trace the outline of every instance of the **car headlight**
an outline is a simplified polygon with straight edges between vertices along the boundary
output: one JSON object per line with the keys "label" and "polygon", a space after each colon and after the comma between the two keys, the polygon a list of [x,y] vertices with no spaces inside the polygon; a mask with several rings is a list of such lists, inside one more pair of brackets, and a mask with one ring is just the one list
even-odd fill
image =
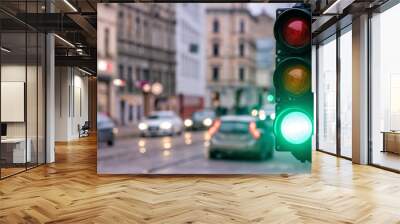
{"label": "car headlight", "polygon": [[166,130],[171,129],[172,125],[170,122],[163,122],[160,124],[160,128]]}
{"label": "car headlight", "polygon": [[144,131],[142,130],[147,130],[148,129],[148,125],[145,123],[139,123],[138,128],[140,129],[138,130]]}
{"label": "car headlight", "polygon": [[260,110],[259,112],[259,116],[258,114],[260,120],[265,120],[267,116],[266,115],[265,111],[264,110]]}
{"label": "car headlight", "polygon": [[251,114],[254,118],[255,117],[258,115],[258,110],[257,109],[253,109],[251,112]]}
{"label": "car headlight", "polygon": [[203,120],[203,125],[207,127],[211,126],[213,122],[211,118],[207,118]]}
{"label": "car headlight", "polygon": [[190,119],[185,119],[184,122],[184,126],[187,127],[191,127],[193,125],[193,121]]}

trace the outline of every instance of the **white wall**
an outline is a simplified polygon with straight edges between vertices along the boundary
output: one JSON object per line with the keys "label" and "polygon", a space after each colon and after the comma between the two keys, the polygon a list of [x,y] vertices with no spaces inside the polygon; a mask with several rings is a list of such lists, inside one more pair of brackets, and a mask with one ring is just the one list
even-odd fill
{"label": "white wall", "polygon": [[55,141],[70,141],[79,137],[78,124],[82,126],[86,120],[88,122],[88,78],[75,68],[67,67],[56,67],[55,98]]}
{"label": "white wall", "polygon": [[[1,81],[23,82],[26,83],[25,77],[26,75],[26,68],[29,75],[34,71],[36,74],[36,67],[31,66],[25,67],[25,65],[3,65],[1,68]],[[8,137],[25,137],[25,130],[26,122],[7,122],[7,133]],[[28,98],[27,101],[28,104],[35,100],[32,99],[36,97],[36,89],[29,88],[28,90],[35,90],[32,93],[28,92],[27,95]],[[27,113],[29,123],[34,120],[36,121],[36,114]],[[28,126],[28,135],[29,135],[31,128],[37,128],[32,126],[31,122]],[[36,80],[33,84],[30,79],[30,85],[32,84],[36,85]],[[1,108],[1,110],[7,110],[7,108]],[[36,108],[36,103],[35,106]]]}

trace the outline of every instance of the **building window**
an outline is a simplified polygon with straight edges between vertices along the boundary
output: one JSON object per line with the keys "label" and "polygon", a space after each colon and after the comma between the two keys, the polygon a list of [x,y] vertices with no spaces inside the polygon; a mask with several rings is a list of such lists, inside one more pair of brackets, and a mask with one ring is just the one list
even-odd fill
{"label": "building window", "polygon": [[219,67],[213,67],[212,72],[212,80],[216,82],[217,81],[219,81]]}
{"label": "building window", "polygon": [[133,20],[132,15],[129,13],[127,17],[127,31],[129,40],[131,37],[132,39],[132,34],[133,28],[132,30],[133,26],[132,22]]}
{"label": "building window", "polygon": [[398,54],[400,47],[398,39],[398,30],[393,28],[398,26],[398,21],[400,21],[400,3],[381,13],[374,14],[371,19],[371,77],[370,81],[371,90],[369,102],[371,106],[370,115],[370,129],[372,144],[371,159],[372,164],[390,168],[395,170],[400,171],[400,141],[398,129],[400,131],[400,102],[399,98],[400,92],[400,72]]}
{"label": "building window", "polygon": [[129,65],[127,73],[128,77],[127,76],[128,80],[127,83],[128,87],[128,91],[132,93],[134,89],[133,74],[131,65],[130,67]]}
{"label": "building window", "polygon": [[142,76],[141,75],[141,70],[138,66],[136,69],[136,80],[139,81],[143,80]]}
{"label": "building window", "polygon": [[318,102],[317,104],[318,108],[318,149],[336,154],[337,144],[337,124],[336,122],[337,118],[336,107],[337,109],[336,100],[337,95],[336,88],[337,82],[336,77],[337,73],[336,68],[336,37],[335,35],[323,43],[321,43],[318,49],[318,98],[317,96]]}
{"label": "building window", "polygon": [[131,123],[133,121],[134,109],[132,105],[129,105],[129,114],[128,118]]}
{"label": "building window", "polygon": [[213,43],[213,56],[215,57],[219,56],[219,43]]}
{"label": "building window", "polygon": [[137,35],[139,35],[141,31],[140,26],[140,18],[138,15],[136,18],[136,24],[135,28],[136,26],[136,31]]}
{"label": "building window", "polygon": [[125,110],[126,102],[124,100],[120,100],[120,124],[124,126],[125,124]]}
{"label": "building window", "polygon": [[244,57],[245,53],[245,46],[243,42],[240,42],[239,45],[239,55],[240,57]]}
{"label": "building window", "polygon": [[109,44],[110,46],[109,40],[110,42],[109,38],[110,34],[109,28],[105,28],[105,33],[104,31],[105,35],[104,40],[105,53],[106,57],[109,57],[110,55],[110,48]]}
{"label": "building window", "polygon": [[124,66],[121,64],[120,63],[119,68],[118,75],[119,79],[122,79],[123,81],[124,77]]}
{"label": "building window", "polygon": [[213,31],[214,33],[218,33],[219,31],[219,21],[216,19],[214,19],[213,24]]}
{"label": "building window", "polygon": [[143,80],[150,81],[150,77],[149,70],[147,69],[143,69]]}
{"label": "building window", "polygon": [[340,38],[340,67],[339,65],[340,71],[340,108],[340,142],[341,146],[340,147],[341,155],[350,158],[352,157],[352,31],[350,30],[347,32],[342,34]]}
{"label": "building window", "polygon": [[245,23],[242,19],[240,22],[240,29],[239,27],[240,33],[245,33]]}
{"label": "building window", "polygon": [[136,108],[136,114],[137,120],[141,120],[142,118],[142,108],[139,104]]}
{"label": "building window", "polygon": [[241,81],[245,81],[245,68],[244,67],[240,67],[239,70],[239,80]]}
{"label": "building window", "polygon": [[192,53],[197,53],[198,52],[198,48],[199,48],[198,44],[193,43],[191,44],[190,44],[189,48],[189,52]]}

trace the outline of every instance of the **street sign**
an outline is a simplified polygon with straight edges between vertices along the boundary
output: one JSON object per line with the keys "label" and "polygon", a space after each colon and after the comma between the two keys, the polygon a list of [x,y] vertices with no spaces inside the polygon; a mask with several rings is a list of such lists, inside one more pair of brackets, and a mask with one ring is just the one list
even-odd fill
{"label": "street sign", "polygon": [[276,117],[274,123],[274,131],[276,139],[276,151],[289,151],[298,159],[303,162],[307,161],[311,162],[311,142],[313,131],[313,94],[311,90],[311,13],[309,8],[285,8],[276,10],[276,21],[274,27],[274,33],[276,41],[276,69],[274,73],[275,99],[276,105],[275,109],[276,113]]}

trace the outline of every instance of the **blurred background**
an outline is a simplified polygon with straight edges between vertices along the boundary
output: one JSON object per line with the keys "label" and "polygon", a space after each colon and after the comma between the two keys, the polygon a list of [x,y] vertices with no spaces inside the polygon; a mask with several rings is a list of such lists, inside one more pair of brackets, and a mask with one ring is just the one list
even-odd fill
{"label": "blurred background", "polygon": [[310,171],[310,162],[302,163],[287,152],[275,152],[272,124],[275,117],[274,108],[274,92],[272,80],[275,62],[275,42],[273,31],[276,9],[290,7],[291,4],[244,3],[178,3],[174,4],[152,3],[148,4],[134,3],[103,3],[98,5],[97,29],[98,65],[98,173],[263,173],[306,172]]}

